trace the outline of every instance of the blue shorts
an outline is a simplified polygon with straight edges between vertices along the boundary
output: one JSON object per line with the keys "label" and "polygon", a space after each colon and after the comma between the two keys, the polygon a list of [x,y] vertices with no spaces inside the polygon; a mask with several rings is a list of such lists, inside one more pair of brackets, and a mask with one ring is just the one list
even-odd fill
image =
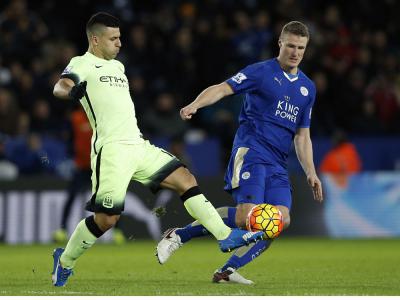
{"label": "blue shorts", "polygon": [[237,204],[248,203],[260,204],[267,203],[274,205],[279,205],[286,206],[290,211],[292,203],[292,190],[287,171],[280,166],[270,164],[266,163],[261,154],[249,148],[241,147],[233,150],[225,176],[225,190],[230,193]]}

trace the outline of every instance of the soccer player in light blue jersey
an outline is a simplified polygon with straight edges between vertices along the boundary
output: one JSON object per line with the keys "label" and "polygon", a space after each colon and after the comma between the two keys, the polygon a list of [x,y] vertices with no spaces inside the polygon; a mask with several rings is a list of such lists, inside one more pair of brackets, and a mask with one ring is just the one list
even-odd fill
{"label": "soccer player in light blue jersey", "polygon": [[[218,211],[226,224],[232,228],[244,228],[248,214],[256,204],[268,203],[277,206],[283,216],[285,229],[290,225],[290,212],[292,201],[291,188],[287,167],[288,154],[293,140],[298,158],[307,177],[308,182],[312,189],[315,200],[323,201],[322,187],[314,166],[312,146],[309,127],[316,94],[315,85],[298,67],[303,58],[309,38],[308,28],[302,22],[292,21],[284,26],[279,37],[279,54],[276,58],[249,65],[225,82],[206,88],[192,103],[181,109],[180,113],[183,120],[190,120],[198,109],[215,103],[227,95],[243,93],[245,97],[239,118],[239,126],[234,139],[230,161],[225,174],[225,190],[231,194],[237,206],[219,208]],[[269,247],[273,240],[262,240],[253,245],[237,249],[225,265],[214,273],[213,283],[229,282],[252,284],[252,280],[247,280],[236,271],[257,257]],[[207,231],[197,221],[183,228],[172,228],[157,246],[160,263],[165,263],[172,253],[192,238],[207,235]]]}
{"label": "soccer player in light blue jersey", "polygon": [[58,248],[54,250],[52,279],[55,286],[64,286],[71,275],[78,259],[87,250],[108,230],[115,225],[124,209],[124,202],[127,189],[131,180],[137,181],[148,187],[154,192],[162,188],[171,189],[178,193],[188,213],[201,223],[218,241],[221,251],[228,252],[246,244],[253,243],[262,238],[262,233],[254,233],[236,228],[232,229],[225,224],[212,204],[203,195],[193,175],[175,156],[143,139],[137,124],[135,109],[129,90],[129,83],[122,63],[115,59],[121,47],[119,19],[106,13],[98,13],[89,18],[86,29],[89,46],[85,55],[73,57],[56,84],[53,92],[56,97],[67,100],[80,101],[87,115],[93,131],[91,150],[92,196],[85,208],[94,213],[78,223],[65,248]]}

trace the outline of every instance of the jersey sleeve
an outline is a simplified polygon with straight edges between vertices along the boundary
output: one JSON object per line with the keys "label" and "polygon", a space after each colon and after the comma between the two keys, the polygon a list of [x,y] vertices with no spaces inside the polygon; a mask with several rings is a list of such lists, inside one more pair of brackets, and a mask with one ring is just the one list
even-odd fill
{"label": "jersey sleeve", "polygon": [[309,99],[310,99],[308,104],[305,108],[301,117],[301,119],[298,125],[298,127],[303,128],[309,128],[311,123],[312,108],[314,104],[316,96],[316,89],[314,85],[313,84],[310,88],[310,92]]}
{"label": "jersey sleeve", "polygon": [[121,62],[116,60],[118,66],[125,75],[125,67]]}
{"label": "jersey sleeve", "polygon": [[231,87],[234,93],[238,93],[249,92],[256,90],[261,85],[263,76],[262,75],[263,66],[259,62],[248,66],[226,81]]}
{"label": "jersey sleeve", "polygon": [[65,68],[60,77],[63,78],[68,78],[74,81],[75,85],[76,84],[83,81],[86,79],[88,73],[88,69],[86,63],[82,61],[79,57],[73,57],[67,67]]}

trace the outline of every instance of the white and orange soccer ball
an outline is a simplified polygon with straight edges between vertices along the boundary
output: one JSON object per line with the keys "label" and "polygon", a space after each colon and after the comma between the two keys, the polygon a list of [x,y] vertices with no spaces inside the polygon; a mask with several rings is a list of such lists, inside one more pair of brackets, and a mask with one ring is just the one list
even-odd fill
{"label": "white and orange soccer ball", "polygon": [[248,215],[246,222],[247,229],[250,231],[263,231],[266,238],[273,239],[277,237],[282,232],[284,223],[282,215],[278,208],[270,204],[260,204],[255,206],[254,206]]}

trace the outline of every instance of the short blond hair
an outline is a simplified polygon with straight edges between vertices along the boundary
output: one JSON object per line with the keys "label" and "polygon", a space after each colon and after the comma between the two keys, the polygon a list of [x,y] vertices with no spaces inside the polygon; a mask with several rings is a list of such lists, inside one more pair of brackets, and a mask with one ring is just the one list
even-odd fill
{"label": "short blond hair", "polygon": [[283,35],[289,33],[300,36],[305,37],[307,37],[308,41],[310,38],[310,36],[308,28],[304,23],[297,21],[291,21],[283,26],[280,36],[281,39]]}

